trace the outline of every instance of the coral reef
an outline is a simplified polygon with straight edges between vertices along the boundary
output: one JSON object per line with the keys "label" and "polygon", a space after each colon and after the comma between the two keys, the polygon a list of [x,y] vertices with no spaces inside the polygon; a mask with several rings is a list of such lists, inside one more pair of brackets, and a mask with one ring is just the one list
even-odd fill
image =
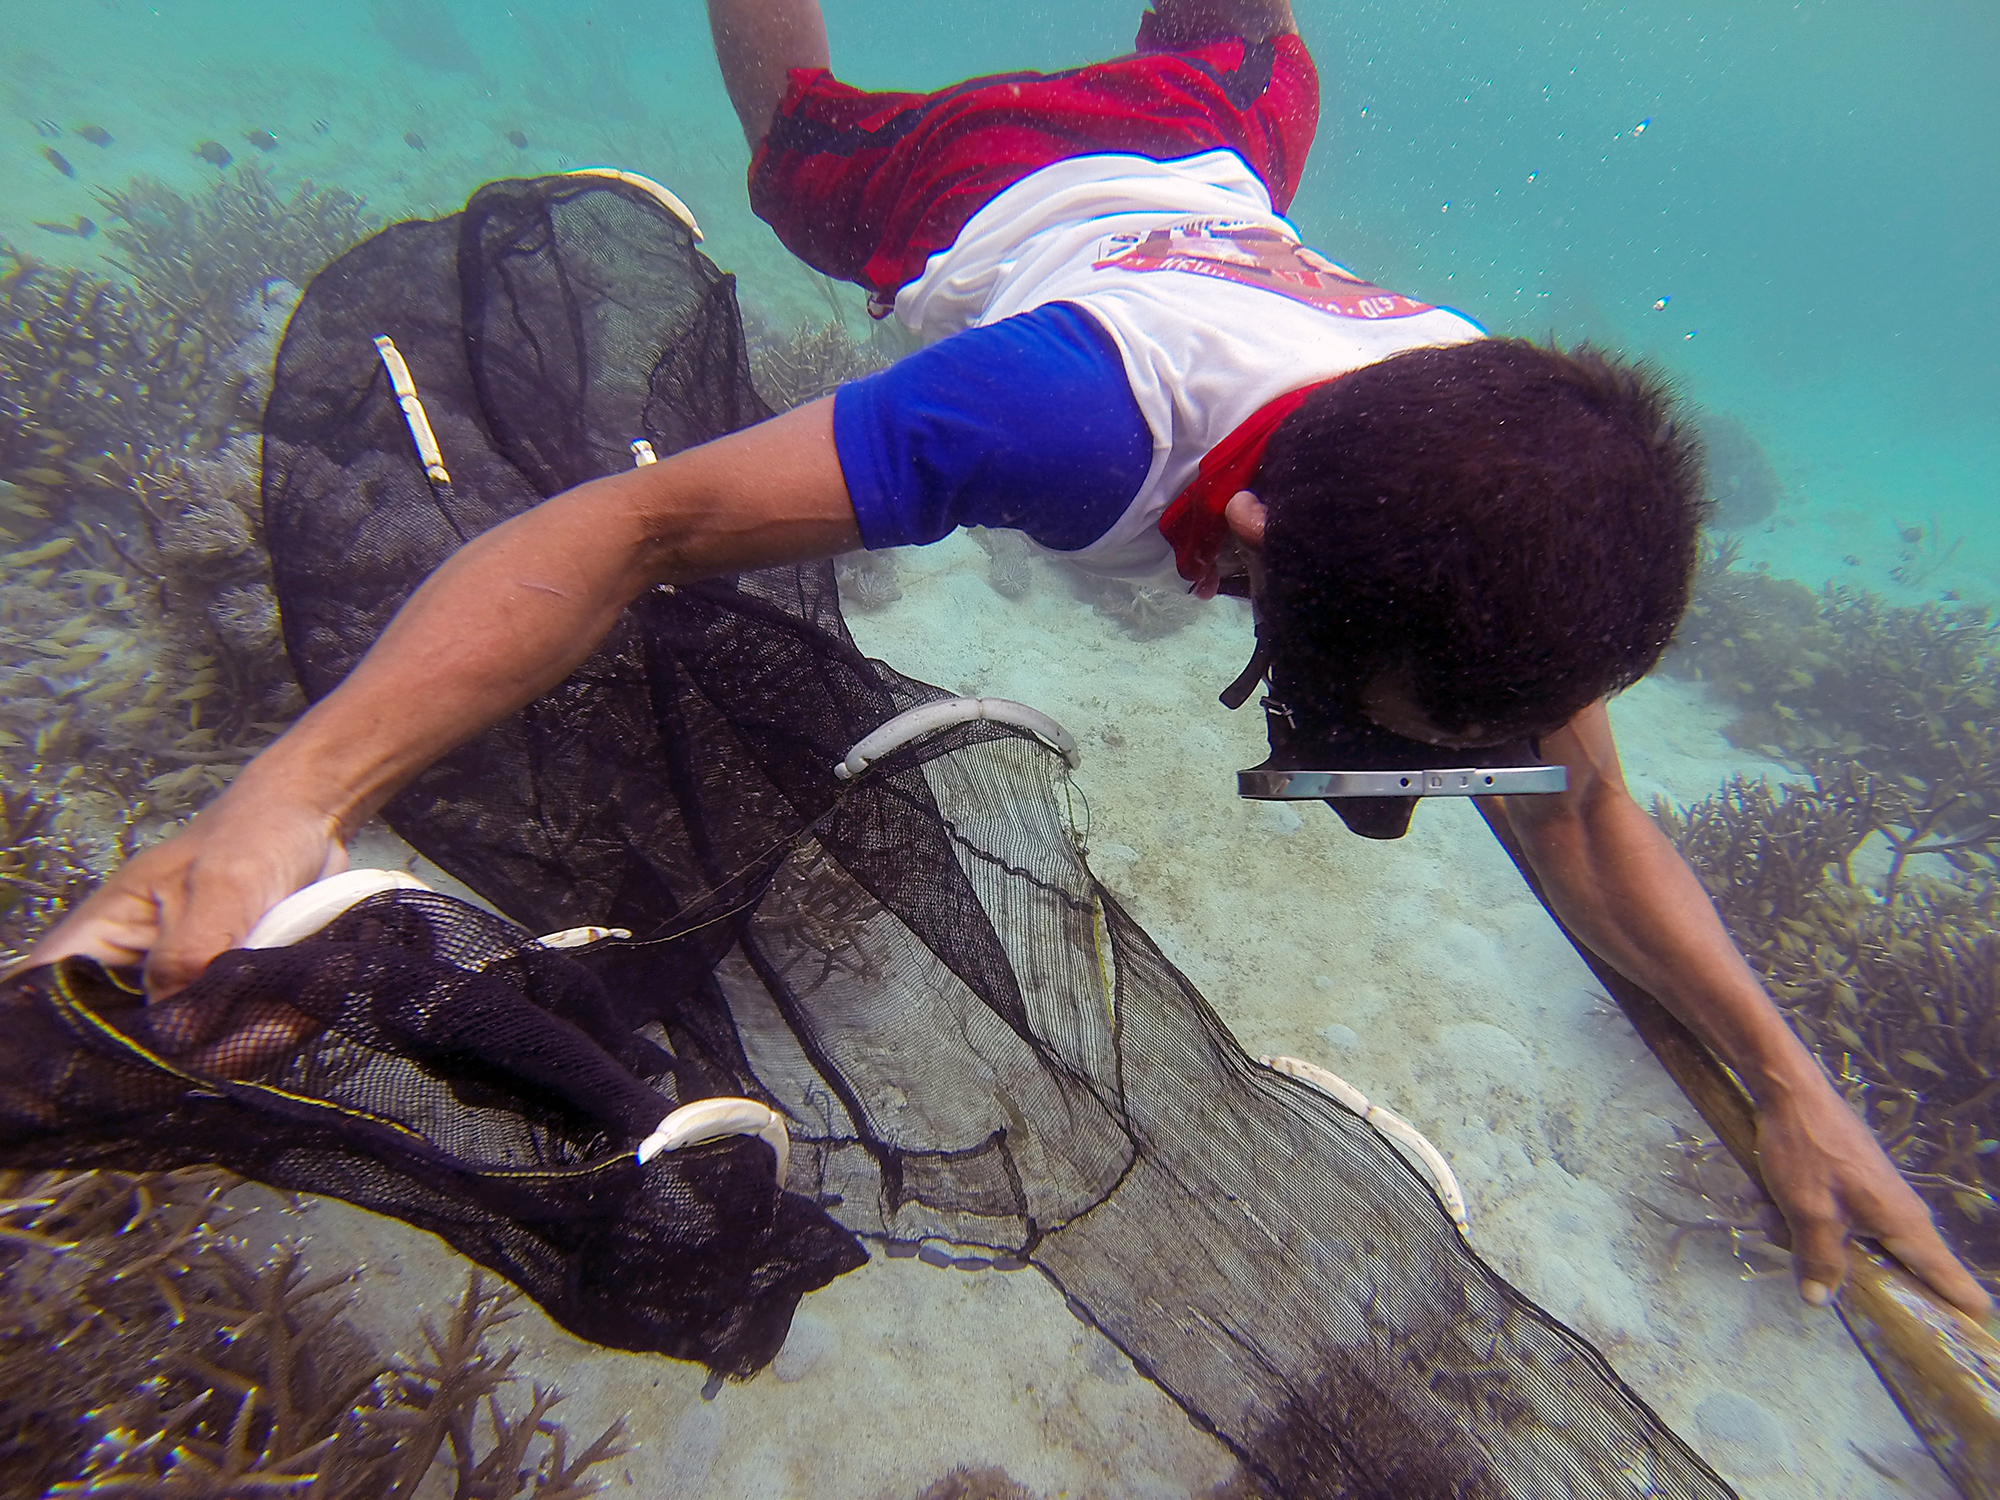
{"label": "coral reef", "polygon": [[218,1497],[289,1492],[322,1500],[405,1499],[418,1491],[468,1500],[521,1496],[569,1500],[596,1492],[592,1470],[626,1452],[619,1422],[574,1456],[551,1410],[561,1397],[538,1385],[522,1410],[501,1402],[518,1351],[495,1351],[487,1342],[518,1296],[472,1275],[444,1327],[421,1321],[422,1354],[381,1357],[340,1317],[345,1304],[332,1294],[356,1281],[356,1271],[313,1275],[296,1245],[283,1245],[255,1266],[235,1238],[225,1198],[236,1182],[217,1170],[144,1176],[108,1172],[0,1174],[0,1466],[0,1497],[105,1494]]}
{"label": "coral reef", "polygon": [[130,284],[47,266],[0,245],[0,776],[10,824],[30,807],[43,809],[30,836],[11,829],[0,940],[13,949],[31,923],[50,919],[92,876],[175,825],[290,719],[301,705],[281,648],[260,531],[258,424],[278,340],[302,282],[374,226],[351,194],[305,186],[286,199],[253,167],[190,200],[145,179],[101,196],[113,223],[104,231]]}
{"label": "coral reef", "polygon": [[1933,517],[1927,525],[1896,523],[1898,538],[1898,566],[1891,570],[1891,578],[1907,587],[1920,588],[1952,561],[1964,543],[1962,535],[1947,541],[1937,520]]}
{"label": "coral reef", "polygon": [[419,67],[433,71],[474,73],[479,71],[477,59],[445,0],[369,0],[367,8],[377,34],[390,46]]}
{"label": "coral reef", "polygon": [[116,499],[120,481],[104,473],[104,454],[158,445],[163,436],[201,427],[200,408],[210,387],[212,349],[191,317],[134,290],[77,270],[56,270],[0,242],[0,483],[0,543],[16,545],[43,533],[56,512],[80,499]]}
{"label": "coral reef", "polygon": [[1740,421],[1723,413],[1705,412],[1697,417],[1704,448],[1704,470],[1714,526],[1730,530],[1746,528],[1768,518],[1783,500],[1786,487],[1755,437]]}
{"label": "coral reef", "polygon": [[1740,712],[1726,732],[1734,743],[1807,768],[1851,764],[1873,773],[1877,783],[1874,818],[1894,852],[1888,896],[1909,857],[1933,853],[1963,871],[1992,870],[2000,851],[2000,627],[1983,608],[1941,603],[1894,607],[1864,591],[1830,586],[1817,594],[1797,584],[1733,567],[1735,551],[1727,544],[1707,554],[1692,604],[1664,670],[1702,680]]}
{"label": "coral reef", "polygon": [[1667,1206],[1640,1194],[1634,1199],[1666,1232],[1665,1251],[1669,1269],[1677,1269],[1689,1242],[1702,1239],[1721,1239],[1741,1266],[1744,1279],[1784,1270],[1788,1260],[1771,1235],[1775,1211],[1720,1142],[1679,1131],[1660,1176],[1675,1194]]}
{"label": "coral reef", "polygon": [[883,608],[903,597],[893,555],[858,551],[835,558],[836,579],[843,607],[867,611]]}
{"label": "coral reef", "polygon": [[765,401],[780,412],[833,392],[840,385],[886,367],[908,349],[899,325],[873,324],[865,341],[851,338],[834,299],[832,282],[824,283],[831,315],[823,322],[802,324],[782,334],[754,313],[746,313],[746,335],[749,346],[753,384]]}
{"label": "coral reef", "polygon": [[129,839],[92,843],[75,812],[57,800],[0,787],[0,972],[22,957],[33,937],[95,884],[110,861],[130,853]]}
{"label": "coral reef", "polygon": [[[1806,779],[1780,788],[1737,780],[1687,810],[1656,804],[1655,814],[1705,884],[1724,920],[1789,1018],[1930,1205],[1949,1237],[1990,1287],[2000,1288],[2000,820],[2000,629],[1983,609],[1940,603],[1895,607],[1861,590],[1831,587],[1819,592],[1736,567],[1727,543],[1706,556],[1694,602],[1666,667],[1702,680],[1741,712],[1726,733],[1735,742],[1800,766]],[[1710,1218],[1740,1219],[1727,1205]]]}
{"label": "coral reef", "polygon": [[260,532],[255,440],[242,438],[213,456],[195,457],[152,450],[129,472],[127,496],[142,519],[125,530],[75,504],[53,541],[0,557],[0,784],[37,797],[60,796],[81,811],[95,798],[101,831],[140,823],[142,840],[159,834],[208,796],[297,711],[301,702],[280,646]]}
{"label": "coral reef", "polygon": [[1072,567],[1072,587],[1077,597],[1090,604],[1097,613],[1140,640],[1158,639],[1180,630],[1194,618],[1198,605],[1184,592],[1185,586],[1104,576]]}
{"label": "coral reef", "polygon": [[1024,597],[1032,587],[1031,555],[1033,546],[1023,534],[1011,530],[974,527],[968,529],[988,556],[988,582],[995,592],[1006,598],[1017,599]]}
{"label": "coral reef", "polygon": [[1946,880],[1905,876],[1887,899],[1852,878],[1852,854],[1878,825],[1879,781],[1853,770],[1844,777],[1780,790],[1739,781],[1682,814],[1658,805],[1655,813],[1704,882],[1726,923],[1792,1023],[1931,1206],[1954,1244],[1988,1285],[2000,1290],[2000,974],[2000,883],[1985,875]]}
{"label": "coral reef", "polygon": [[201,197],[190,200],[151,179],[137,179],[124,189],[97,194],[112,219],[103,234],[117,249],[116,260],[145,299],[190,320],[220,349],[230,349],[258,327],[257,294],[272,280],[303,286],[319,269],[380,226],[365,210],[364,200],[341,189],[302,184],[289,198],[282,197],[262,168],[246,164]]}
{"label": "coral reef", "polygon": [[917,1500],[1041,1500],[1036,1494],[1007,1475],[1004,1470],[993,1466],[967,1467],[960,1465],[925,1488]]}

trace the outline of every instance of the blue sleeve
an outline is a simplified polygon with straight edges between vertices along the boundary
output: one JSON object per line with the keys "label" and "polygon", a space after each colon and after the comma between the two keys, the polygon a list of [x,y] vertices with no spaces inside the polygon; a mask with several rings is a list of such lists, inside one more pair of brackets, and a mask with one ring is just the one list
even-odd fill
{"label": "blue sleeve", "polygon": [[956,334],[838,390],[834,406],[835,445],[866,548],[930,543],[965,525],[1014,528],[1053,550],[1077,550],[1097,540],[1119,519],[1143,483],[1152,463],[1153,440],[1127,380],[1117,349],[1100,325],[1074,305],[1054,302],[991,325]]}

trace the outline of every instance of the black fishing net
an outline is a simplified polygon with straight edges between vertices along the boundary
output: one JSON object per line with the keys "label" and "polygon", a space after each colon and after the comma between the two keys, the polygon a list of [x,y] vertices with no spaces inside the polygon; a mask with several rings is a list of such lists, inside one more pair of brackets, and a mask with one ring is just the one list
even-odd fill
{"label": "black fishing net", "polygon": [[[1089,871],[1065,813],[1062,761],[1037,740],[985,723],[938,732],[844,783],[831,770],[853,743],[901,710],[943,695],[861,656],[843,626],[830,567],[815,565],[648,592],[570,681],[424,774],[387,809],[396,830],[522,926],[433,895],[378,895],[299,947],[227,954],[171,1005],[153,1007],[87,962],[35,972],[5,996],[0,1162],[158,1167],[211,1160],[278,1186],[333,1194],[426,1227],[515,1282],[583,1337],[749,1373],[776,1352],[798,1298],[863,1259],[862,1243],[970,1266],[1033,1267],[1279,1496],[1719,1496],[1729,1492],[1580,1338],[1531,1305],[1473,1255],[1420,1176],[1362,1120],[1308,1086],[1256,1065]],[[661,201],[630,182],[571,177],[492,184],[451,219],[394,227],[336,262],[310,288],[286,336],[266,424],[266,514],[289,648],[309,696],[338,683],[417,582],[465,538],[569,485],[628,464],[638,437],[663,456],[765,415],[750,382],[733,290]],[[785,1192],[773,1189],[771,1148],[741,1137],[637,1161],[633,1147],[676,1103],[748,1095],[786,1115],[794,1143]],[[426,477],[374,341],[386,334],[404,355],[449,471]],[[526,934],[591,922],[635,934],[568,954],[539,949]]]}

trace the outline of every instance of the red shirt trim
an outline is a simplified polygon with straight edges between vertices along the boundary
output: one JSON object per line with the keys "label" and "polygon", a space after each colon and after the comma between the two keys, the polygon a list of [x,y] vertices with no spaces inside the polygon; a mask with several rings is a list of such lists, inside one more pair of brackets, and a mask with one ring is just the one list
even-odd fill
{"label": "red shirt trim", "polygon": [[1262,462],[1270,438],[1280,424],[1298,408],[1311,393],[1332,382],[1328,380],[1285,393],[1253,413],[1201,459],[1196,478],[1165,508],[1158,521],[1158,529],[1173,548],[1179,575],[1193,585],[1191,592],[1204,599],[1214,597],[1220,582],[1219,558],[1230,534],[1224,511],[1232,495],[1246,488]]}

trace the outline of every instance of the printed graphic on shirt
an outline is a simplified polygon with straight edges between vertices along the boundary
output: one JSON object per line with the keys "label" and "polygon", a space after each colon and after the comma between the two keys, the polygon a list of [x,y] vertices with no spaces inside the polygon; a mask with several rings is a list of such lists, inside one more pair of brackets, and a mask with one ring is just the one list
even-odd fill
{"label": "printed graphic on shirt", "polygon": [[1102,242],[1092,268],[1141,272],[1171,270],[1207,276],[1273,292],[1339,317],[1366,320],[1402,319],[1435,310],[1428,305],[1369,284],[1316,252],[1261,224],[1209,220],[1184,224],[1139,235],[1120,235]]}

